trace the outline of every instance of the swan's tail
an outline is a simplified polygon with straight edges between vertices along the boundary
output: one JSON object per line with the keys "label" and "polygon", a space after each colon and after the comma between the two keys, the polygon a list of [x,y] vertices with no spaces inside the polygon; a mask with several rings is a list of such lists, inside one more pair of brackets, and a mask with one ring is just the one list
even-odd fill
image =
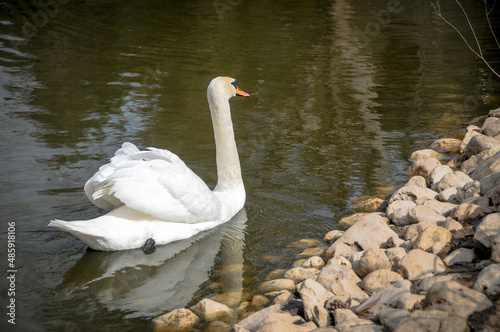
{"label": "swan's tail", "polygon": [[102,236],[100,236],[98,231],[80,222],[76,221],[70,222],[56,219],[51,221],[48,226],[57,228],[61,230],[69,233],[73,235],[82,241],[86,244],[91,248],[95,250],[105,251],[114,250],[109,244],[107,240]]}

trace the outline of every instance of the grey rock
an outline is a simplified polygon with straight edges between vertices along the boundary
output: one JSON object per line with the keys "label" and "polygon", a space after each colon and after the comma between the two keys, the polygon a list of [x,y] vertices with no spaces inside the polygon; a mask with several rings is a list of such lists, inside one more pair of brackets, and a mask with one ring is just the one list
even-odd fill
{"label": "grey rock", "polygon": [[466,153],[466,149],[468,144],[472,138],[473,137],[477,135],[480,135],[479,130],[480,132],[480,128],[474,125],[470,125],[465,129],[467,130],[465,135],[463,139],[459,149],[459,153],[463,154]]}
{"label": "grey rock", "polygon": [[401,295],[406,293],[410,293],[411,282],[407,280],[403,280],[394,283],[393,285],[377,292],[371,295],[370,298],[354,309],[354,313],[360,313],[366,310],[370,313],[376,315],[381,311],[388,308],[395,308],[398,300]]}
{"label": "grey rock", "polygon": [[467,145],[466,152],[467,156],[471,157],[472,156],[478,154],[483,151],[490,149],[499,149],[500,141],[492,137],[480,134],[477,134],[471,138]]}
{"label": "grey rock", "polygon": [[432,171],[437,167],[441,165],[441,163],[435,158],[425,158],[427,159],[422,159],[415,162],[410,166],[409,170],[409,174],[412,175],[418,175],[422,176],[427,179],[428,179]]}
{"label": "grey rock", "polygon": [[416,304],[421,302],[425,297],[425,295],[414,294],[408,293],[406,293],[401,295],[398,299],[396,303],[396,308],[400,309],[409,310],[407,311],[413,310]]}
{"label": "grey rock", "polygon": [[491,264],[480,272],[475,283],[473,287],[474,290],[481,292],[489,296],[496,296],[500,295],[500,264]]}
{"label": "grey rock", "polygon": [[475,258],[474,250],[466,248],[458,248],[452,252],[447,256],[443,259],[444,263],[448,266],[449,266],[462,263],[468,263],[472,262]]}
{"label": "grey rock", "polygon": [[402,320],[410,315],[410,313],[406,310],[390,308],[388,308],[379,312],[376,317],[384,326],[388,327],[391,331],[395,329],[399,325]]}
{"label": "grey rock", "polygon": [[452,273],[450,274],[428,277],[421,280],[418,286],[421,292],[426,292],[435,284],[439,282],[448,281],[456,281],[467,282],[474,277],[474,274],[470,273]]}
{"label": "grey rock", "polygon": [[481,129],[481,132],[485,135],[492,137],[498,136],[500,133],[500,118],[490,117],[485,120]]}
{"label": "grey rock", "polygon": [[491,254],[491,250],[494,238],[496,237],[500,230],[500,213],[492,213],[483,218],[483,219],[476,229],[473,239],[476,252],[479,256],[483,256],[487,257]]}
{"label": "grey rock", "polygon": [[481,152],[478,154],[472,156],[468,159],[461,163],[460,170],[470,176],[477,168],[483,164],[490,158],[499,151],[498,148],[493,148]]}
{"label": "grey rock", "polygon": [[445,281],[434,284],[429,290],[426,295],[424,302],[427,309],[440,310],[462,317],[466,319],[473,312],[485,309],[492,305],[492,303],[484,294],[464,286],[455,281]]}

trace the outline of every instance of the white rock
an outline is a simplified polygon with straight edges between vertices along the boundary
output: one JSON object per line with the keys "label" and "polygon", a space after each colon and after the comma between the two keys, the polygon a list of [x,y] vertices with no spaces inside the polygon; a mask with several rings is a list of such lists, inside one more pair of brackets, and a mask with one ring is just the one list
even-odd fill
{"label": "white rock", "polygon": [[273,303],[274,304],[276,304],[286,302],[294,299],[294,298],[293,294],[289,291],[283,290],[274,298]]}
{"label": "white rock", "polygon": [[318,256],[313,256],[308,259],[302,264],[302,267],[306,268],[319,269],[326,265],[325,261],[320,257]]}
{"label": "white rock", "polygon": [[396,247],[394,248],[389,248],[385,250],[385,253],[392,265],[397,265],[397,264],[401,258],[405,256],[407,252],[406,251],[404,248],[400,247]]}
{"label": "white rock", "polygon": [[475,258],[475,255],[473,250],[472,249],[464,248],[458,248],[452,252],[447,256],[443,259],[444,263],[448,266],[461,263],[468,263],[472,262]]}
{"label": "white rock", "polygon": [[339,225],[343,227],[349,227],[363,218],[367,215],[371,214],[367,212],[359,212],[361,213],[356,213],[348,216],[341,219],[337,222],[338,224]]}
{"label": "white rock", "polygon": [[323,241],[324,241],[328,243],[332,243],[334,242],[344,234],[344,231],[337,230],[333,230],[329,232],[324,236]]}
{"label": "white rock", "polygon": [[418,285],[421,292],[426,292],[435,284],[439,282],[448,281],[460,281],[465,282],[473,278],[474,276],[473,274],[469,273],[453,273],[451,274],[441,275],[429,277],[422,279]]}
{"label": "white rock", "polygon": [[[500,170],[500,151],[499,151],[488,159],[488,160],[476,168],[476,170],[471,174],[471,178],[480,181],[483,185],[483,179],[487,179],[493,175],[494,173],[498,173]],[[487,187],[486,191],[490,190]],[[494,185],[489,188],[491,189]]]}
{"label": "white rock", "polygon": [[466,151],[467,146],[473,136],[478,135],[479,135],[480,128],[474,125],[469,125],[466,130],[468,130],[467,131],[464,137],[460,146],[459,151],[460,154],[464,154]]}
{"label": "white rock", "polygon": [[179,309],[176,309],[166,314],[157,317],[152,320],[153,330],[158,331],[188,331],[199,323],[199,317],[194,314],[191,310],[183,308]]}
{"label": "white rock", "polygon": [[449,187],[439,192],[438,197],[439,200],[444,202],[448,202],[454,204],[458,204],[460,203],[459,192],[459,187]]}
{"label": "white rock", "polygon": [[417,175],[416,176],[412,176],[405,185],[406,186],[413,186],[425,188],[428,188],[427,181],[423,176]]}
{"label": "white rock", "polygon": [[490,258],[492,262],[500,263],[500,231],[494,238],[492,242],[492,253]]}
{"label": "white rock", "polygon": [[440,225],[440,226],[445,228],[451,232],[451,231],[463,229],[463,226],[458,222],[457,221],[450,217],[448,217],[445,222],[444,224]]}
{"label": "white rock", "polygon": [[329,314],[324,306],[327,299],[333,296],[333,294],[325,289],[322,285],[315,281],[311,279],[306,279],[302,284],[299,290],[299,293],[304,305],[304,316],[307,321],[312,321],[319,326],[327,326],[329,323]]}
{"label": "white rock", "polygon": [[307,278],[315,278],[316,276],[317,269],[311,269],[300,267],[295,267],[285,272],[284,278],[293,280],[296,283],[300,281],[304,280]]}
{"label": "white rock", "polygon": [[395,329],[403,319],[409,316],[410,314],[407,310],[395,309],[391,308],[387,308],[379,312],[376,317],[384,326],[388,327],[391,331]]}
{"label": "white rock", "polygon": [[427,179],[435,168],[441,165],[441,163],[435,158],[425,158],[427,159],[422,159],[415,162],[410,166],[409,170],[409,174],[412,175],[418,175],[422,176]]}
{"label": "white rock", "polygon": [[496,296],[500,295],[500,264],[491,264],[480,272],[475,283],[473,287],[474,290],[485,293],[488,296]]}
{"label": "white rock", "polygon": [[397,273],[386,269],[380,269],[372,272],[363,278],[361,285],[363,289],[371,293],[381,290],[390,286],[396,282],[403,280],[403,277]]}
{"label": "white rock", "polygon": [[290,291],[295,289],[295,283],[293,280],[289,279],[277,279],[268,281],[263,282],[260,286],[260,289],[265,292],[271,292],[275,291],[288,290]]}
{"label": "white rock", "polygon": [[434,189],[438,191],[441,191],[447,188],[452,187],[462,187],[469,182],[473,181],[473,179],[464,173],[460,171],[455,171],[451,173],[449,173],[444,175],[437,185],[432,187]]}
{"label": "white rock", "polygon": [[349,280],[338,279],[333,281],[332,282],[329,290],[334,294],[334,298],[341,300],[345,302],[348,298],[351,298],[352,304],[354,306],[364,301],[369,298],[368,294],[363,291],[357,284]]}
{"label": "white rock", "polygon": [[429,226],[423,230],[423,231],[416,239],[412,246],[413,249],[420,249],[425,251],[429,251],[435,254],[439,253],[451,240],[452,238],[451,232],[442,227],[436,226]]}
{"label": "white rock", "polygon": [[428,158],[434,158],[440,154],[436,151],[432,149],[423,149],[421,150],[417,150],[413,152],[410,156],[409,160],[412,162],[416,162],[416,161]]}
{"label": "white rock", "polygon": [[423,205],[418,205],[409,210],[407,217],[411,223],[418,223],[431,222],[435,223],[440,222],[444,222],[446,219],[446,217],[438,213],[433,209],[427,206]]}
{"label": "white rock", "polygon": [[408,293],[406,293],[401,295],[398,299],[396,303],[396,308],[400,309],[409,310],[407,311],[413,310],[414,306],[425,298],[425,295],[414,294]]}
{"label": "white rock", "polygon": [[406,293],[410,293],[411,282],[407,280],[403,280],[395,283],[393,285],[371,295],[370,298],[354,309],[354,313],[360,313],[366,310],[370,313],[376,315],[381,311],[388,308],[395,308],[398,299],[401,295]]}
{"label": "white rock", "polygon": [[325,267],[321,270],[316,280],[319,283],[328,290],[330,290],[333,283],[338,280],[348,280],[356,284],[362,280],[356,275],[356,274],[349,266],[343,265],[331,264],[330,260]]}
{"label": "white rock", "polygon": [[435,188],[444,176],[445,174],[452,173],[453,171],[449,166],[445,165],[441,165],[435,168],[434,168],[429,177],[429,181],[431,184],[431,189],[435,190]]}
{"label": "white rock", "polygon": [[450,214],[458,205],[456,204],[445,202],[441,202],[437,200],[428,200],[424,202],[423,206],[428,207],[432,209],[439,214],[443,216],[449,216]]}
{"label": "white rock", "polygon": [[413,249],[399,261],[398,265],[398,269],[404,277],[410,280],[416,280],[431,276],[446,271],[446,267],[442,261],[438,256],[424,251],[419,249]]}
{"label": "white rock", "polygon": [[390,271],[392,265],[385,254],[384,250],[380,249],[369,249],[365,250],[359,261],[356,262],[353,266],[354,271],[362,278],[371,272],[381,269],[389,269]]}
{"label": "white rock", "polygon": [[342,253],[343,256],[349,259],[352,253],[359,251],[357,246],[359,246],[363,249],[378,248],[390,238],[392,238],[397,247],[403,242],[395,232],[388,227],[387,223],[387,219],[376,213],[372,213],[367,215],[353,225],[336,241],[330,247],[325,253],[326,258],[329,259]]}
{"label": "white rock", "polygon": [[336,256],[332,258],[328,261],[329,266],[330,265],[341,265],[345,266],[349,268],[352,268],[352,263],[346,258],[342,256]]}
{"label": "white rock", "polygon": [[493,304],[484,294],[464,286],[455,281],[447,281],[434,284],[426,294],[425,301],[428,304],[427,309],[437,310],[441,310],[461,317],[466,318],[475,311],[480,311],[489,307]]}
{"label": "white rock", "polygon": [[488,255],[491,250],[493,240],[499,232],[500,228],[500,213],[492,213],[483,218],[483,219],[476,229],[476,231],[473,238],[476,249],[480,251],[484,255]]}
{"label": "white rock", "polygon": [[232,309],[223,304],[214,301],[209,299],[203,299],[195,305],[190,308],[195,314],[207,321],[223,320],[221,321],[227,320],[233,317],[234,313]]}
{"label": "white rock", "polygon": [[459,152],[459,150],[462,140],[461,140],[454,138],[441,138],[433,142],[431,146],[435,149],[442,151],[451,153],[455,153]]}
{"label": "white rock", "polygon": [[423,204],[428,200],[433,200],[437,198],[438,193],[428,188],[424,188],[415,186],[404,186],[394,192],[389,200],[389,204],[395,201],[400,200],[404,200],[411,201],[418,205]]}
{"label": "white rock", "polygon": [[386,210],[386,214],[387,218],[391,220],[395,225],[402,226],[410,224],[408,217],[408,212],[417,205],[414,202],[405,200],[397,200],[388,205]]}

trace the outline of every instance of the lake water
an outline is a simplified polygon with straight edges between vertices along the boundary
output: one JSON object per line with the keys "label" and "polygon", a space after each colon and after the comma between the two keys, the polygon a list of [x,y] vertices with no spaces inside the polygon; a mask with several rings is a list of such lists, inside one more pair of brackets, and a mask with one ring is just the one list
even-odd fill
{"label": "lake water", "polygon": [[[251,1],[229,0],[199,1],[92,1],[56,0],[47,2],[27,1],[0,1],[0,60],[1,246],[1,331],[149,331],[151,318],[169,310],[194,304],[196,299],[218,295],[234,306],[258,292],[257,285],[274,269],[290,267],[298,251],[289,244],[303,238],[321,239],[325,233],[337,227],[337,220],[355,211],[351,204],[364,195],[384,197],[407,180],[408,157],[414,150],[426,148],[438,137],[462,137],[467,124],[475,124],[500,102],[499,83],[452,29],[435,16],[428,2],[390,1]],[[113,253],[93,252],[71,235],[46,227],[51,219],[75,220],[92,218],[104,213],[88,201],[82,189],[85,182],[127,140],[143,148],[150,146],[172,150],[211,186],[216,184],[215,154],[212,127],[206,99],[206,86],[214,76],[232,75],[252,98],[232,100],[232,113],[247,194],[246,208],[228,224],[192,239],[160,248],[148,257],[139,250]],[[466,5],[486,57],[498,71],[500,56],[485,19],[482,3]],[[450,2],[442,3],[443,13],[463,30],[467,38],[473,42],[461,12]],[[15,326],[8,323],[8,304],[15,300]],[[493,29],[500,30],[498,8],[490,14]],[[16,253],[8,261],[9,234]]]}

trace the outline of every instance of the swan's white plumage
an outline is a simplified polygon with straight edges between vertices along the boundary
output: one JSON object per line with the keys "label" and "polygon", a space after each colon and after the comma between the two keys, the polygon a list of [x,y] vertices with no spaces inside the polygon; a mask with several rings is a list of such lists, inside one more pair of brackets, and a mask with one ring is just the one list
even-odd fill
{"label": "swan's white plumage", "polygon": [[97,173],[85,184],[85,191],[88,197],[95,205],[106,209],[115,208],[124,205],[132,209],[160,220],[179,222],[193,223],[218,220],[219,203],[214,194],[202,180],[184,164],[182,160],[170,151],[151,148],[142,152],[131,143],[124,143],[109,163],[101,167]]}
{"label": "swan's white plumage", "polygon": [[249,96],[236,87],[234,79],[226,77],[217,77],[210,83],[207,93],[214,129],[217,153],[218,183],[212,192],[201,178],[191,171],[179,157],[170,151],[152,148],[141,151],[133,143],[124,143],[107,164],[101,167],[98,171],[85,185],[85,193],[92,202],[99,207],[111,211],[105,215],[93,219],[68,222],[54,219],[49,225],[71,233],[95,250],[121,250],[141,247],[148,238],[153,238],[158,245],[188,238],[200,232],[214,227],[229,220],[244,207],[245,193],[230,114],[229,99],[237,94]]}

